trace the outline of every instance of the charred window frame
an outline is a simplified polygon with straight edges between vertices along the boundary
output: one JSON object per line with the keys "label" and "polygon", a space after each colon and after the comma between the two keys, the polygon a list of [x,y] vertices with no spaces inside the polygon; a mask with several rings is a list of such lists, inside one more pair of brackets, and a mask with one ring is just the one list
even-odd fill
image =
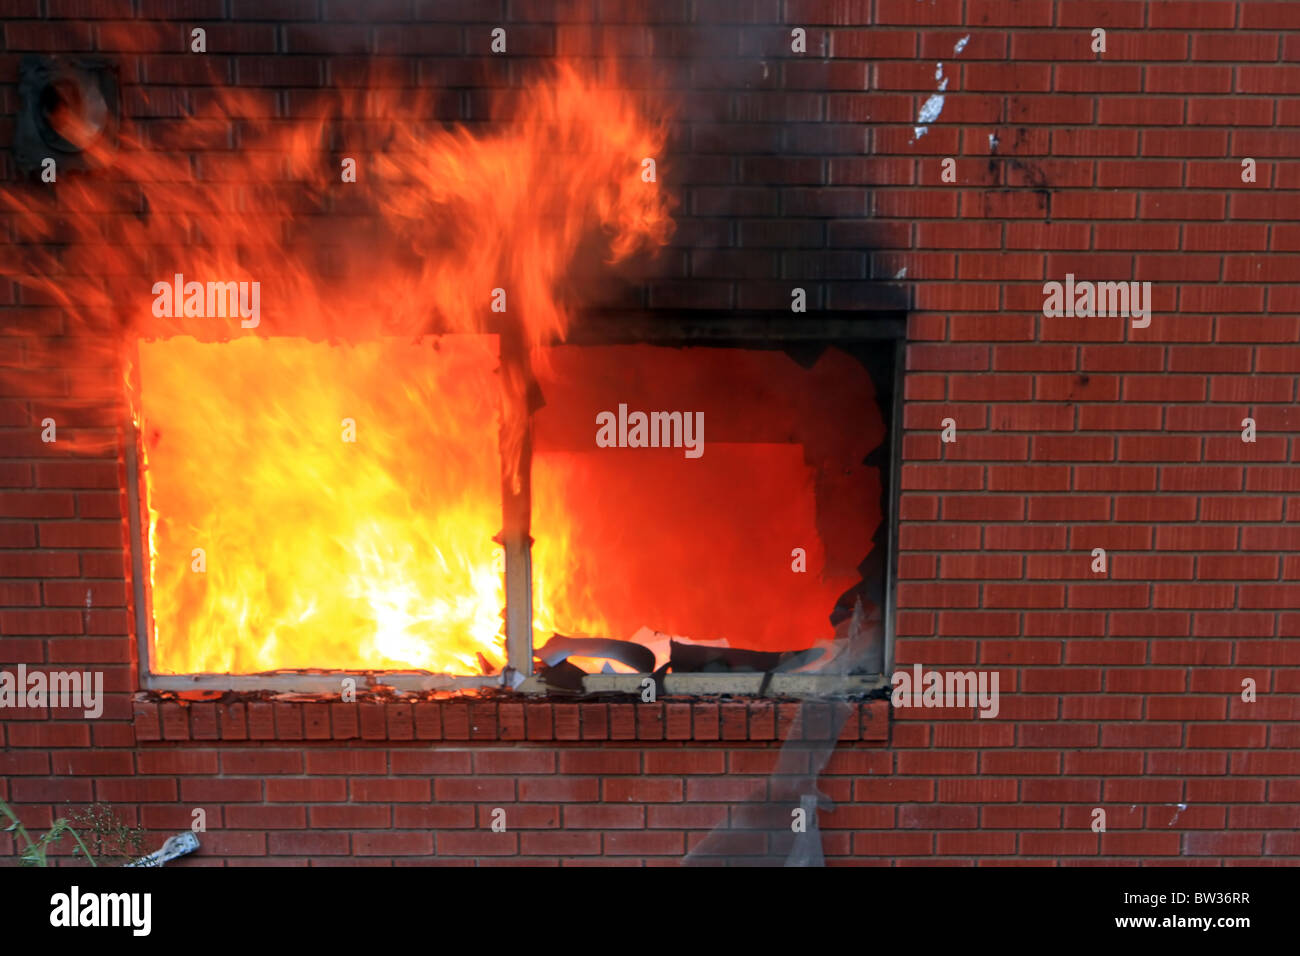
{"label": "charred window frame", "polygon": [[[661,675],[660,692],[674,695],[729,694],[752,696],[830,697],[863,694],[886,687],[894,665],[897,571],[898,511],[901,459],[905,318],[897,313],[866,313],[854,318],[706,312],[670,315],[588,314],[568,335],[565,346],[636,344],[681,347],[771,349],[810,354],[837,346],[862,360],[871,373],[885,427],[883,446],[875,452],[881,476],[880,578],[883,643],[879,672],[873,667],[868,673],[768,672],[685,673]],[[510,541],[510,489],[503,488],[506,593],[505,626],[506,666],[496,675],[447,675],[420,671],[362,670],[279,671],[265,674],[155,674],[152,670],[152,598],[149,582],[148,506],[141,491],[141,440],[129,410],[125,428],[128,509],[140,688],[150,690],[190,690],[269,691],[335,694],[344,678],[353,678],[358,689],[381,684],[401,692],[492,687],[513,688],[524,694],[542,694],[552,689],[534,673],[530,550],[526,539]],[[585,674],[580,691],[590,693],[641,694],[651,674]],[[138,361],[132,363],[134,389],[139,390]]]}

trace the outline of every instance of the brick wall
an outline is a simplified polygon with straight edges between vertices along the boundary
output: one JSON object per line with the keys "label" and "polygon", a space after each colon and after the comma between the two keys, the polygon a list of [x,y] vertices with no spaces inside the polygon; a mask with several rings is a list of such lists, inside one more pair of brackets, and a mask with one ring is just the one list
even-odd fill
{"label": "brick wall", "polygon": [[[653,3],[643,25],[620,3],[579,3],[555,17],[550,4],[232,0],[0,0],[0,147],[11,140],[21,53],[106,51],[121,61],[127,115],[156,142],[186,142],[184,118],[211,80],[277,91],[269,109],[292,118],[311,90],[360,84],[365,71],[389,85],[440,89],[440,119],[481,124],[494,91],[523,81],[538,60],[599,50],[587,23],[636,59],[627,76],[680,102],[662,178],[681,199],[673,243],[609,303],[657,308],[786,308],[792,285],[809,289],[809,310],[909,309],[897,657],[900,665],[998,669],[1003,693],[998,719],[906,708],[851,724],[820,783],[838,808],[820,816],[829,859],[873,863],[1297,863],[1300,859],[1300,565],[1300,472],[1293,467],[1300,354],[1300,4],[1285,2],[1091,2],[1087,0],[762,0]],[[38,828],[66,806],[102,799],[161,835],[189,825],[192,808],[208,810],[203,862],[674,861],[755,794],[769,794],[782,724],[760,705],[702,703],[670,715],[669,710],[550,709],[550,736],[496,712],[482,723],[456,712],[455,735],[420,733],[418,713],[263,708],[135,704],[115,368],[104,361],[73,368],[54,360],[67,327],[54,303],[17,285],[25,255],[10,217],[0,219],[0,538],[0,665],[101,668],[113,693],[101,721],[17,711],[0,723],[0,794]],[[1045,319],[1041,284],[1065,277],[1153,282],[1151,327],[1118,318]],[[60,421],[78,438],[76,455],[38,441],[48,396],[78,400]],[[191,26],[206,26],[210,50],[202,60],[184,51]],[[492,835],[483,816],[501,805],[519,828]],[[487,56],[488,31],[507,25],[510,55]],[[790,54],[791,28],[807,29],[807,54]],[[943,111],[922,125],[922,106],[942,91]],[[7,151],[0,160],[6,190],[19,186]],[[1094,807],[1107,809],[1107,833],[1090,830]],[[1092,29],[1107,30],[1107,53],[1091,52]],[[957,422],[957,442],[940,442],[941,419]],[[1097,547],[1107,549],[1107,574],[1089,570]],[[1240,181],[1245,157],[1257,160],[1257,183]],[[1244,417],[1257,421],[1258,441],[1240,441]],[[956,183],[941,181],[943,158],[955,158]],[[1256,681],[1257,701],[1241,700],[1245,677]]]}

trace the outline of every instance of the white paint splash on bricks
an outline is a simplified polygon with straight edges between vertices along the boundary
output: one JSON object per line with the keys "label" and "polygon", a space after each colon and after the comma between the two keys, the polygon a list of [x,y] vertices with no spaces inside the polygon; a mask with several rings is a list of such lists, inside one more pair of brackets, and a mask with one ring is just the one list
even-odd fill
{"label": "white paint splash on bricks", "polygon": [[[944,93],[948,86],[948,78],[943,75],[943,62],[936,63],[935,79],[938,84],[938,92],[930,96],[922,106],[917,118],[913,137],[910,142],[913,143],[927,133],[929,124],[935,122],[941,114],[945,103]],[[969,34],[957,41],[954,47],[954,54],[959,55],[964,49],[970,38]]]}
{"label": "white paint splash on bricks", "polygon": [[943,93],[947,89],[948,79],[943,76],[942,63],[938,63],[936,70],[935,78],[939,81],[939,92],[930,96],[922,106],[914,130],[913,142],[926,134],[929,125],[938,119],[943,109],[945,100]]}

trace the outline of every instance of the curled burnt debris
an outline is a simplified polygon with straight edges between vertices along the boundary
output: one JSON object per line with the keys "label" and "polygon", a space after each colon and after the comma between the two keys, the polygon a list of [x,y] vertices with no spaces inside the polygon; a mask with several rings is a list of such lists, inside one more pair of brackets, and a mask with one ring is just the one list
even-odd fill
{"label": "curled burnt debris", "polygon": [[[692,645],[672,641],[670,659],[655,670],[655,653],[637,642],[598,638],[577,638],[555,635],[538,650],[538,671],[528,689],[532,695],[557,696],[576,701],[646,699],[641,692],[630,693],[622,689],[586,691],[582,679],[589,673],[568,658],[578,656],[589,659],[617,660],[655,683],[655,693],[649,700],[668,699],[663,680],[667,673],[761,673],[767,676],[792,671],[816,663],[823,655],[823,648],[784,652],[759,652],[716,646]],[[277,672],[276,676],[311,676],[339,681],[339,690],[310,692],[263,689],[230,689],[142,690],[135,696],[139,702],[220,703],[259,701],[298,702],[416,703],[458,699],[516,700],[523,696],[512,686],[463,686],[452,689],[411,690],[384,683],[384,671],[360,674],[361,680],[322,670]],[[818,671],[829,675],[856,673],[869,661],[874,635],[879,633],[878,616],[868,617],[859,602],[844,641],[838,641],[830,661]],[[719,693],[704,696],[716,699],[754,695]],[[866,694],[844,695],[848,697],[879,696],[884,688]],[[701,695],[692,695],[683,699],[700,700]]]}
{"label": "curled burnt debris", "polygon": [[[845,636],[824,646],[781,652],[756,651],[715,644],[697,644],[668,639],[668,654],[658,668],[655,650],[635,641],[554,635],[536,651],[534,675],[526,680],[511,681],[508,668],[500,673],[500,685],[464,685],[420,688],[390,683],[396,677],[435,677],[424,672],[366,671],[348,674],[320,669],[279,671],[249,676],[274,679],[314,678],[311,690],[281,690],[270,687],[224,689],[196,686],[192,689],[147,689],[136,695],[139,702],[228,703],[237,701],[320,702],[326,701],[415,703],[468,698],[514,700],[526,695],[597,701],[635,698],[651,702],[669,697],[665,682],[666,675],[762,675],[757,696],[766,696],[773,676],[801,671],[830,677],[853,674],[879,673],[878,651],[882,633],[878,609],[867,612],[859,598],[852,617],[837,629]],[[623,687],[591,689],[583,679],[594,673],[575,663],[574,657],[590,664],[605,662],[595,672],[639,679],[634,689]],[[702,696],[718,698],[755,696],[752,690],[741,693],[707,692]],[[828,696],[850,698],[875,695],[839,690]],[[614,672],[611,661],[633,671]],[[485,661],[480,661],[484,675],[493,676]],[[646,694],[653,682],[653,695]],[[687,699],[700,699],[698,692]]]}

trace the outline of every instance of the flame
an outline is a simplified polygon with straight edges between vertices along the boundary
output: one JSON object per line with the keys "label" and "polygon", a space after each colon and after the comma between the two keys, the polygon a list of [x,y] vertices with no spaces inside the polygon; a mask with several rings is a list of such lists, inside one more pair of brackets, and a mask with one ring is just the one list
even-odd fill
{"label": "flame", "polygon": [[444,336],[436,346],[383,341],[341,347],[295,339],[244,339],[214,346],[183,337],[141,345],[141,375],[148,462],[150,525],[154,535],[153,590],[156,670],[163,673],[217,672],[244,673],[281,668],[378,669],[413,668],[450,673],[479,673],[477,654],[501,666],[500,611],[504,604],[499,547],[491,539],[500,525],[499,394],[492,336]]}
{"label": "flame", "polygon": [[[55,189],[39,185],[0,193],[26,255],[0,269],[21,284],[24,303],[58,309],[63,368],[115,364],[114,383],[128,382],[130,413],[142,435],[156,673],[255,672],[303,668],[419,669],[464,675],[503,665],[502,481],[515,475],[527,427],[525,356],[564,336],[579,297],[571,274],[595,236],[604,240],[610,264],[665,243],[672,229],[667,195],[642,177],[643,159],[662,154],[665,124],[616,81],[561,62],[550,74],[509,95],[486,133],[431,124],[429,103],[374,90],[322,103],[311,121],[268,122],[256,92],[225,90],[195,100],[195,115],[176,130],[124,135],[111,165],[94,177],[61,176]],[[154,285],[180,274],[189,282],[259,282],[261,310],[256,327],[241,326],[241,316],[158,315]],[[37,418],[85,398],[51,385],[32,404]],[[9,374],[25,374],[45,340],[35,338]],[[224,144],[232,136],[237,150],[171,151]],[[343,419],[355,421],[356,442],[343,440]],[[508,339],[525,359],[503,360]],[[341,174],[355,160],[356,182]]]}

